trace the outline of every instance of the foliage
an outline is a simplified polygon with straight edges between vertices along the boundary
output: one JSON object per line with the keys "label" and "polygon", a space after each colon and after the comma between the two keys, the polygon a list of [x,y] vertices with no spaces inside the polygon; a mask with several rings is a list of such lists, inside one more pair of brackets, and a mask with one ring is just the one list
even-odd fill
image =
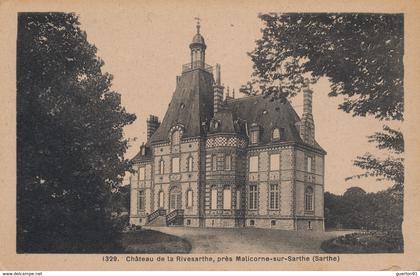
{"label": "foliage", "polygon": [[401,227],[403,219],[403,199],[402,192],[392,189],[387,190],[374,193],[367,193],[358,187],[351,187],[342,196],[333,194],[326,192],[324,196],[325,216],[325,223],[327,228],[365,229],[369,229],[385,231],[401,231]]}
{"label": "foliage", "polygon": [[379,180],[387,179],[394,183],[394,189],[403,190],[404,180],[404,159],[402,155],[404,151],[404,142],[402,134],[399,130],[395,130],[387,126],[383,126],[383,132],[377,132],[373,135],[369,136],[369,142],[373,142],[377,144],[376,147],[380,149],[387,149],[389,153],[385,159],[376,157],[369,153],[360,156],[354,161],[354,165],[358,166],[366,171],[365,173],[349,177],[346,180],[363,177],[371,176],[375,177]]}
{"label": "foliage", "polygon": [[262,31],[262,38],[256,41],[256,48],[249,54],[254,64],[254,81],[260,85],[261,92],[287,98],[294,95],[302,86],[306,85],[305,79],[310,79],[313,83],[320,77],[327,77],[331,84],[330,96],[344,95],[344,102],[338,107],[346,112],[352,112],[354,116],[374,115],[378,119],[392,119],[401,120],[403,116],[403,15],[387,14],[361,14],[355,13],[339,14],[335,13],[311,14],[281,14],[272,13],[259,15],[265,25]]}
{"label": "foliage", "polygon": [[126,186],[121,186],[116,188],[115,190],[112,194],[112,210],[118,214],[125,212],[129,212],[130,202],[130,185],[124,185]]}
{"label": "foliage", "polygon": [[[294,13],[284,14],[270,13],[259,15],[264,24],[261,38],[257,40],[255,49],[249,54],[254,64],[253,80],[246,86],[241,87],[240,91],[249,94],[262,93],[267,96],[284,101],[295,94],[310,83],[314,83],[321,77],[325,77],[329,80],[331,88],[329,96],[342,96],[343,101],[338,108],[357,117],[371,115],[380,120],[403,120],[404,93],[403,89],[404,19],[402,14],[325,13]],[[383,131],[368,137],[369,141],[377,143],[379,149],[387,150],[399,156],[382,159],[367,153],[354,161],[354,165],[363,169],[367,172],[353,177],[375,176],[378,180],[387,179],[393,181],[396,188],[402,190],[404,181],[404,159],[400,156],[405,148],[402,133],[398,130],[394,130],[385,125]]]}
{"label": "foliage", "polygon": [[343,236],[326,241],[321,244],[321,249],[328,253],[402,253],[404,249],[403,246],[404,245],[402,232],[398,231],[383,232],[377,231],[370,231],[366,232],[363,232],[347,234]]}
{"label": "foliage", "polygon": [[96,47],[88,42],[86,33],[81,30],[78,18],[75,14],[57,13],[19,13],[18,18],[17,63],[17,252],[104,252],[113,247],[118,239],[118,229],[111,217],[111,191],[120,185],[123,175],[130,167],[130,162],[122,157],[127,148],[127,141],[123,137],[123,127],[135,121],[135,115],[127,113],[121,105],[120,95],[111,89],[112,75],[102,72],[103,61],[96,55],[97,51]]}

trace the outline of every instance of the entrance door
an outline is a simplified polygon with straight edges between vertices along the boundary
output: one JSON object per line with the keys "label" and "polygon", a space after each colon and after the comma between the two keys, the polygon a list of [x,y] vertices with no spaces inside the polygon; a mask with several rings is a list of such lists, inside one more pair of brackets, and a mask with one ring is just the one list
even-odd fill
{"label": "entrance door", "polygon": [[170,194],[170,209],[171,211],[177,209],[182,209],[182,196],[181,191],[179,187],[175,187],[171,189]]}

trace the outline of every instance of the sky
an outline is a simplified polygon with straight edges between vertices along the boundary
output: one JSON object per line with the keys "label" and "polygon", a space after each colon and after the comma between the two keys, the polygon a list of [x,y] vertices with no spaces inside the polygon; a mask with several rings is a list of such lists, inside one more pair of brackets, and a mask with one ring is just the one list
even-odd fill
{"label": "sky", "polygon": [[[262,25],[255,10],[243,8],[240,12],[230,5],[197,10],[183,9],[174,5],[163,9],[151,7],[137,7],[132,9],[113,5],[112,9],[104,10],[99,13],[94,10],[79,12],[81,28],[86,31],[89,42],[97,46],[99,56],[105,61],[104,70],[114,75],[113,89],[122,95],[122,104],[128,112],[137,114],[137,119],[132,125],[125,127],[125,137],[137,139],[131,142],[126,157],[131,158],[136,154],[141,143],[146,140],[146,120],[150,113],[162,119],[175,89],[176,76],[180,74],[182,64],[189,63],[190,55],[189,44],[196,31],[194,17],[201,17],[201,32],[207,44],[206,61],[209,65],[221,64],[222,83],[237,91],[241,85],[248,81],[252,72],[252,63],[247,54],[255,48],[255,40],[259,38]],[[313,100],[313,110],[316,140],[327,152],[325,164],[325,190],[340,195],[349,187],[358,186],[370,193],[387,188],[391,183],[368,178],[345,181],[345,177],[364,172],[352,165],[352,160],[366,152],[378,153],[373,144],[368,144],[366,136],[380,130],[384,123],[372,118],[353,117],[336,108],[342,99],[327,97],[330,90],[328,79],[323,78],[310,88],[314,91]],[[298,114],[302,114],[302,94],[292,99],[292,103]]]}

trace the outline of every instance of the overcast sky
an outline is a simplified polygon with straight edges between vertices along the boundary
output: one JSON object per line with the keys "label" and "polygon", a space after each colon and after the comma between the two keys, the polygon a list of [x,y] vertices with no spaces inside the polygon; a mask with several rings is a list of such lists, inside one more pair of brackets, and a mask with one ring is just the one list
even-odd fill
{"label": "overcast sky", "polygon": [[[114,75],[113,88],[122,95],[122,103],[128,111],[137,115],[137,119],[134,124],[125,128],[125,135],[129,138],[138,137],[137,141],[132,143],[127,153],[127,158],[134,157],[142,141],[146,140],[146,120],[149,114],[153,114],[162,119],[175,89],[176,76],[180,74],[182,64],[188,63],[190,58],[189,45],[196,30],[194,17],[198,16],[202,19],[201,32],[207,43],[206,63],[213,65],[220,62],[222,70],[222,81],[224,85],[236,90],[248,81],[252,72],[252,63],[247,54],[255,47],[255,40],[259,38],[261,25],[257,11],[250,9],[239,11],[233,6],[226,6],[222,9],[215,7],[211,9],[203,9],[197,12],[172,6],[164,9],[149,7],[129,9],[126,4],[124,10],[115,7],[100,13],[92,11],[79,13],[82,29],[86,31],[89,41],[97,46],[99,55],[105,62],[104,70]],[[340,194],[352,186],[359,186],[369,192],[380,190],[390,186],[389,182],[378,182],[372,179],[345,181],[345,177],[363,172],[352,165],[352,161],[355,157],[368,151],[373,153],[377,152],[373,145],[367,143],[366,136],[380,129],[384,123],[371,118],[354,117],[337,109],[340,99],[327,97],[330,90],[328,80],[322,79],[312,87],[314,91],[313,108],[316,140],[327,152],[325,168],[325,190]],[[298,96],[292,100],[298,115],[302,113],[302,97]]]}

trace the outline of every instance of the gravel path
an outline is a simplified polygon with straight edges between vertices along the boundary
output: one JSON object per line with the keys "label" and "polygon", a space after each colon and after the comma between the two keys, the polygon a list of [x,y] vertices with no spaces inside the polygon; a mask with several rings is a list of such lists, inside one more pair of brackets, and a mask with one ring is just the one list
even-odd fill
{"label": "gravel path", "polygon": [[181,237],[189,241],[192,245],[192,249],[191,253],[228,253],[232,254],[259,253],[320,253],[324,252],[320,248],[322,241],[326,240],[349,233],[351,231],[315,232],[291,231],[270,229],[248,228],[198,228],[176,227],[153,227],[153,229],[165,233]]}

